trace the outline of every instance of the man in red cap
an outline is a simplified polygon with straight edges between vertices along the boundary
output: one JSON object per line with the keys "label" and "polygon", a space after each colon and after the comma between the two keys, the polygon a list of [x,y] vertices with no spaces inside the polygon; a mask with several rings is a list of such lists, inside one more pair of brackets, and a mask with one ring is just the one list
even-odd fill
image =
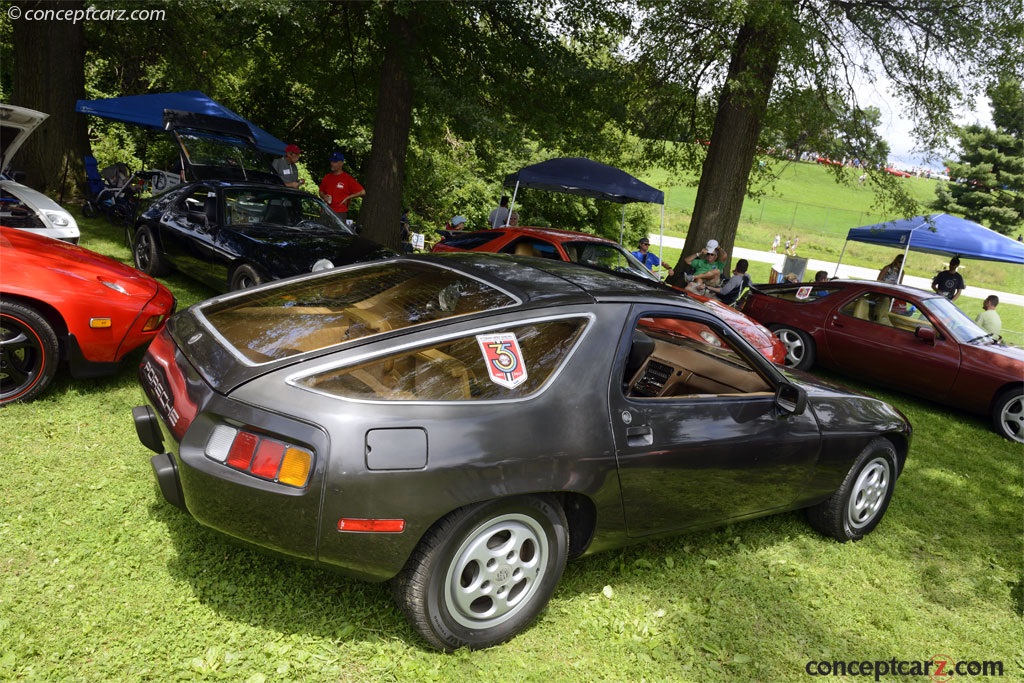
{"label": "man in red cap", "polygon": [[272,163],[274,170],[280,177],[286,186],[292,188],[298,188],[303,184],[303,180],[299,179],[296,163],[301,154],[301,150],[296,144],[288,144],[285,149],[285,156],[275,159]]}
{"label": "man in red cap", "polygon": [[353,177],[343,170],[345,155],[339,151],[335,151],[329,156],[330,170],[324,177],[319,186],[320,196],[344,222],[347,218],[350,199],[365,196],[365,191],[362,185]]}

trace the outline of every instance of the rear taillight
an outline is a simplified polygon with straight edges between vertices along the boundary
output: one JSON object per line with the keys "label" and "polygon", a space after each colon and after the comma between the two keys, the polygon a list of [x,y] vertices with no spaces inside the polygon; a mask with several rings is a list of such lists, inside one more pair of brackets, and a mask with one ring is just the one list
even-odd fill
{"label": "rear taillight", "polygon": [[312,468],[313,455],[310,451],[277,439],[225,425],[219,425],[214,430],[206,445],[205,453],[209,458],[262,479],[300,488],[306,485]]}

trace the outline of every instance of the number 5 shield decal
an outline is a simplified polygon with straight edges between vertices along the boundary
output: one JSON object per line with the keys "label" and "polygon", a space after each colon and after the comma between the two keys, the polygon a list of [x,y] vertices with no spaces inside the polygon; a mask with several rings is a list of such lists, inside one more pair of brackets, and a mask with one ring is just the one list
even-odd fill
{"label": "number 5 shield decal", "polygon": [[511,389],[523,383],[527,378],[527,372],[520,347],[514,333],[502,333],[498,334],[477,335],[477,339],[485,361],[491,381],[497,384]]}

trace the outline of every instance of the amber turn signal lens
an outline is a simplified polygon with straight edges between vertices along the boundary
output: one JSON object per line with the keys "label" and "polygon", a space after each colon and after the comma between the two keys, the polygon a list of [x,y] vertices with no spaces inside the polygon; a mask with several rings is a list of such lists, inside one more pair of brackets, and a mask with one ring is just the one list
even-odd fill
{"label": "amber turn signal lens", "polygon": [[308,479],[311,467],[312,457],[309,452],[291,446],[285,453],[278,478],[278,482],[297,487],[301,487],[305,485]]}
{"label": "amber turn signal lens", "polygon": [[157,330],[160,328],[164,320],[164,315],[153,315],[148,318],[142,329],[143,332],[149,332]]}

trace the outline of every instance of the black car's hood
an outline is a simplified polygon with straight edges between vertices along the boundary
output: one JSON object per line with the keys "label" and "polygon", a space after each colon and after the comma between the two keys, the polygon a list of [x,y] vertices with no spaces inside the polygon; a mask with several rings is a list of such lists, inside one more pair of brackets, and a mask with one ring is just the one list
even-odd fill
{"label": "black car's hood", "polygon": [[327,228],[303,227],[286,227],[268,224],[248,224],[241,228],[223,227],[221,236],[224,241],[235,245],[239,253],[248,255],[256,262],[280,277],[308,273],[314,263],[321,259],[328,259],[336,266],[395,256],[395,251],[358,235]]}

